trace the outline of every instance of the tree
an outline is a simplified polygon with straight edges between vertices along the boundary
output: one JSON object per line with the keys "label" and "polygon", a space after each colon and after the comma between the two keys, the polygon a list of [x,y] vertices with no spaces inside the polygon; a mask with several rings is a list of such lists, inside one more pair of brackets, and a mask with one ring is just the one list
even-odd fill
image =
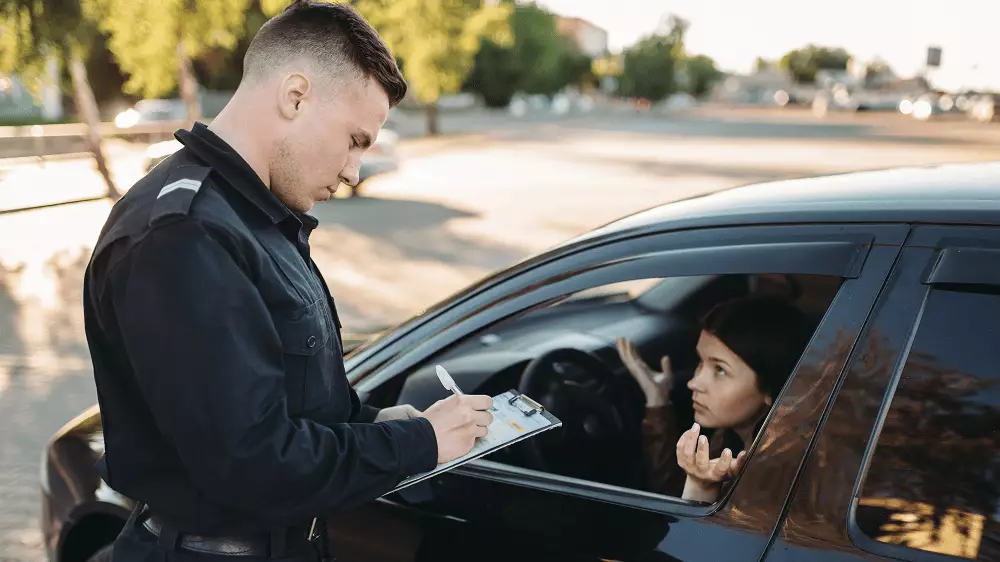
{"label": "tree", "polygon": [[579,81],[590,73],[592,61],[575,46],[569,38],[558,32],[555,15],[532,4],[523,4],[515,7],[510,17],[511,42],[509,47],[504,47],[484,38],[464,89],[481,94],[490,107],[502,107],[507,105],[515,92],[521,91],[526,93],[551,96],[570,84]]}
{"label": "tree", "polygon": [[671,53],[676,60],[686,56],[686,34],[690,26],[690,22],[673,14],[666,16],[661,24],[659,34],[664,35],[673,46]]}
{"label": "tree", "polygon": [[790,51],[783,56],[780,61],[780,66],[791,73],[794,80],[800,83],[814,83],[817,72],[822,69],[829,70],[846,70],[850,56],[844,49],[822,47],[810,44],[803,48]]}
{"label": "tree", "polygon": [[482,39],[480,48],[475,56],[473,67],[469,74],[463,87],[465,91],[472,92],[480,95],[487,107],[499,108],[508,106],[513,97],[518,91],[519,66],[516,58],[512,56],[511,50],[500,46],[487,39]]}
{"label": "tree", "polygon": [[688,85],[687,92],[696,97],[701,97],[708,93],[711,88],[721,75],[713,59],[704,55],[697,55],[684,61],[683,65],[687,77]]}
{"label": "tree", "polygon": [[771,62],[759,56],[755,58],[754,67],[755,71],[759,72],[767,70],[772,66]]}
{"label": "tree", "polygon": [[201,117],[198,88],[191,61],[212,48],[234,49],[245,30],[245,18],[251,0],[80,0],[99,22],[101,29],[109,35],[109,47],[121,67],[129,76],[125,91],[149,97],[163,96],[178,88],[187,110],[188,126]]}
{"label": "tree", "polygon": [[488,38],[500,45],[508,45],[510,38],[508,20],[511,8],[509,4],[485,0],[356,0],[354,4],[362,15],[377,29],[394,54],[402,60],[402,67],[413,95],[428,108],[428,134],[438,134],[437,103],[441,96],[458,92],[470,71],[482,38]]}
{"label": "tree", "polygon": [[625,51],[620,86],[621,94],[628,97],[644,98],[654,102],[664,99],[675,91],[674,73],[675,63],[673,55],[674,45],[666,35],[656,34],[644,38]]}
{"label": "tree", "polygon": [[98,108],[88,79],[84,61],[97,29],[81,9],[80,3],[74,0],[6,0],[0,9],[0,72],[10,74],[16,71],[29,85],[38,80],[48,59],[53,56],[68,66],[77,113],[87,126],[86,142],[107,188],[107,195],[115,200],[121,196],[111,176],[103,151]]}

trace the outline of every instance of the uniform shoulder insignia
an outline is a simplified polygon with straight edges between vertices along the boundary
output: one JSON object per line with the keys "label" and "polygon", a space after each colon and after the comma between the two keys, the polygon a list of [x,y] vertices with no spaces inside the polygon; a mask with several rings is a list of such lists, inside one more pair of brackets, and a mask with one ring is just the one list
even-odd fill
{"label": "uniform shoulder insignia", "polygon": [[191,206],[201,187],[203,182],[211,171],[211,167],[199,166],[179,166],[169,174],[166,184],[160,190],[152,207],[149,223],[153,224],[167,216],[176,215],[188,215]]}

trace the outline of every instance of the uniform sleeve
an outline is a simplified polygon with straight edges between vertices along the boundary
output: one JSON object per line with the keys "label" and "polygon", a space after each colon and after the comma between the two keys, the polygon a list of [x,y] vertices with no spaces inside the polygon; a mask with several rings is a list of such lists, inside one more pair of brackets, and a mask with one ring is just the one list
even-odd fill
{"label": "uniform sleeve", "polygon": [[110,296],[126,350],[143,397],[161,433],[172,443],[196,487],[210,499],[266,517],[285,521],[312,517],[370,501],[391,490],[403,477],[434,468],[438,454],[433,429],[426,419],[325,426],[288,415],[280,339],[260,294],[228,251],[193,219],[185,218],[153,229],[111,272]]}
{"label": "uniform sleeve", "polygon": [[359,423],[373,423],[381,409],[362,404],[355,390],[351,387],[351,392],[352,412],[350,418],[352,422]]}

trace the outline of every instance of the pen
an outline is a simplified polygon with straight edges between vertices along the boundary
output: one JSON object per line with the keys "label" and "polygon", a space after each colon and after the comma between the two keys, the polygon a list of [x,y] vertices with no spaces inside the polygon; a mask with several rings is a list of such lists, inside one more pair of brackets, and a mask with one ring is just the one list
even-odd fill
{"label": "pen", "polygon": [[448,390],[457,395],[462,395],[464,394],[459,388],[448,372],[447,372],[443,366],[437,364],[436,369],[437,375],[442,385]]}

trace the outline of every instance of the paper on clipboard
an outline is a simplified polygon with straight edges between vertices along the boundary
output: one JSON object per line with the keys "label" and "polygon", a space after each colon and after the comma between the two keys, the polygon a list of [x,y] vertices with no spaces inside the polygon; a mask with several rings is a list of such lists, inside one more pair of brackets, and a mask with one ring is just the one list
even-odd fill
{"label": "paper on clipboard", "polygon": [[490,411],[494,417],[486,436],[479,438],[468,454],[455,460],[437,465],[433,470],[406,478],[389,493],[393,493],[409,486],[447,471],[455,467],[488,454],[505,447],[548,430],[561,426],[562,422],[531,399],[512,390],[493,397],[493,406]]}

